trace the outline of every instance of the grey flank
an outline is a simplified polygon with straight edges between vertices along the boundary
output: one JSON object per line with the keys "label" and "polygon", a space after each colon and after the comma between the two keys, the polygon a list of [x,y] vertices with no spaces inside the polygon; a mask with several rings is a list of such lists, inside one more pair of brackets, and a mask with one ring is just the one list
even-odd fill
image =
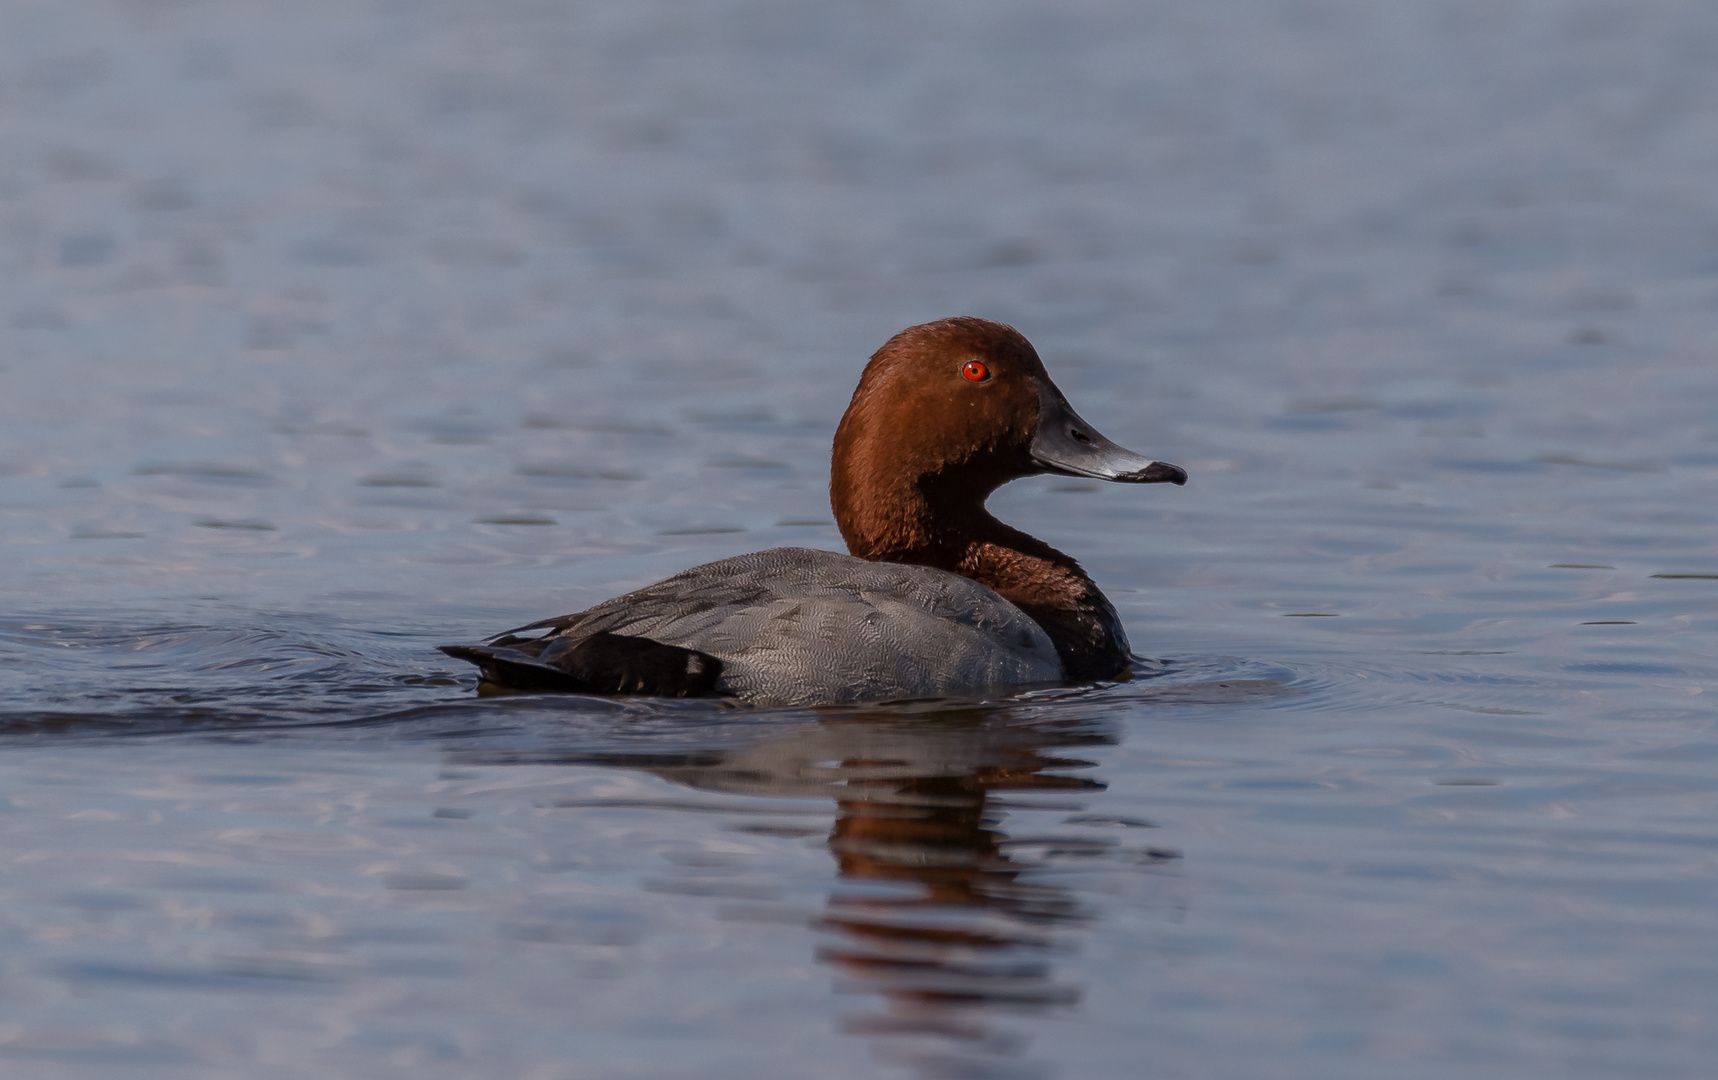
{"label": "grey flank", "polygon": [[932,568],[866,561],[833,552],[800,548],[775,548],[700,565],[576,614],[532,624],[510,634],[545,628],[577,640],[602,630],[699,650],[723,661],[720,689],[754,705],[792,705],[881,701],[918,697],[973,696],[994,689],[1060,681],[1061,664],[1052,642],[1037,623],[989,588],[967,578]]}

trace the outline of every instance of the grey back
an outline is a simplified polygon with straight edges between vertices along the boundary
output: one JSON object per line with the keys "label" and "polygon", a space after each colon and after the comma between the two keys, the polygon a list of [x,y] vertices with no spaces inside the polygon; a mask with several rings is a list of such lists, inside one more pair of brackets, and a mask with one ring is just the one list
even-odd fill
{"label": "grey back", "polygon": [[918,697],[973,696],[996,688],[1061,681],[1062,666],[1051,640],[1037,623],[990,589],[970,579],[932,568],[866,561],[833,552],[799,548],[774,548],[701,565],[573,615],[537,623],[513,633],[542,628],[575,640],[603,630],[707,652],[724,663],[719,688],[753,704],[774,705],[869,702]]}

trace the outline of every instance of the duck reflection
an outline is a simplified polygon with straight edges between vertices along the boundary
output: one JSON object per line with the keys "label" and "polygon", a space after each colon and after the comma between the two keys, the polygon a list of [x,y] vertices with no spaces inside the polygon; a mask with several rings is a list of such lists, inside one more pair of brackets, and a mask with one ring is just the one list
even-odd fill
{"label": "duck reflection", "polygon": [[[625,765],[701,791],[797,797],[833,796],[838,815],[826,839],[839,873],[818,924],[829,937],[816,958],[836,971],[839,991],[875,999],[874,1007],[839,1020],[843,1032],[872,1038],[878,1055],[928,1076],[1011,1077],[1044,1075],[1045,1068],[1022,1059],[1026,1038],[1006,1025],[1011,1018],[1075,1005],[1080,989],[1057,978],[1052,961],[1094,915],[1051,873],[1069,861],[1123,853],[1115,838],[1057,827],[1050,836],[1011,836],[1002,825],[1011,810],[1050,810],[1059,823],[1084,806],[1071,799],[1103,790],[1104,784],[1081,773],[1093,764],[1069,752],[1115,741],[1107,729],[1091,722],[1025,723],[998,710],[965,709],[907,716],[898,711],[855,711],[823,716],[789,735],[741,748],[653,761],[646,756],[573,755],[577,763]],[[1126,853],[1129,859],[1174,856],[1147,850]]]}
{"label": "duck reflection", "polygon": [[952,1041],[966,1055],[983,1055],[957,1071],[971,1076],[1003,1071],[982,1066],[982,1057],[1011,1057],[1023,1049],[1024,1040],[1000,1028],[991,1017],[999,1010],[1041,1009],[1076,1002],[1079,990],[1055,979],[1049,960],[1055,940],[1047,928],[1081,922],[1086,917],[1073,894],[1060,886],[1021,880],[1030,868],[1011,858],[991,792],[1014,790],[1099,790],[1097,781],[1047,771],[1087,766],[1088,762],[1045,755],[1038,747],[1008,747],[1010,760],[967,763],[966,768],[918,776],[890,761],[846,759],[841,766],[852,772],[837,800],[838,816],[828,840],[843,882],[899,882],[909,889],[878,895],[862,890],[838,891],[830,899],[823,925],[840,939],[820,951],[819,959],[843,972],[843,989],[880,996],[879,1010],[843,1018],[842,1027],[852,1034],[887,1037],[892,1045],[878,1048],[938,1073],[950,1071],[946,1050],[933,1045],[910,1049],[900,1039]]}
{"label": "duck reflection", "polygon": [[853,772],[837,801],[838,817],[828,841],[843,880],[904,882],[917,887],[904,895],[868,896],[862,892],[832,897],[826,924],[850,937],[851,946],[826,950],[825,958],[872,980],[889,999],[915,1003],[1003,1001],[1042,1004],[1069,1002],[1074,994],[1049,982],[1047,963],[1006,954],[1042,948],[1044,939],[1029,928],[1081,920],[1079,906],[1065,888],[1021,881],[1025,867],[1005,853],[1010,838],[1001,831],[991,792],[1009,790],[1102,790],[1092,779],[1048,774],[1048,768],[1082,768],[1090,763],[1017,748],[1021,760],[973,767],[947,775],[906,775],[885,762],[846,759],[841,766]]}

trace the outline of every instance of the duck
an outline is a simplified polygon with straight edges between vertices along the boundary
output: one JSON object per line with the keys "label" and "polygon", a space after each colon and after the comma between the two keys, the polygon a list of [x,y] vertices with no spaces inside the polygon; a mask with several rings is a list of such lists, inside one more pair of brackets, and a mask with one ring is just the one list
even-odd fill
{"label": "duck", "polygon": [[1115,607],[1073,558],[989,514],[987,497],[1008,481],[1045,473],[1131,484],[1187,483],[1185,469],[1134,453],[1108,440],[1074,411],[1026,337],[1009,325],[964,315],[908,327],[890,338],[870,358],[833,436],[829,501],[848,553],[784,546],[705,563],[571,615],[537,621],[470,645],[440,645],[441,652],[479,667],[479,692],[576,693],[609,696],[718,697],[753,706],[819,706],[934,698],[980,698],[1045,686],[1083,684],[1126,678],[1134,657]]}

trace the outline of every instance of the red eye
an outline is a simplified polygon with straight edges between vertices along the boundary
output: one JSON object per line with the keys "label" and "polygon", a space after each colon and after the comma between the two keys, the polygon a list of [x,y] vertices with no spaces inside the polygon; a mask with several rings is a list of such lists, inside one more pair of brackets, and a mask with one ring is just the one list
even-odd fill
{"label": "red eye", "polygon": [[970,360],[962,367],[962,374],[967,380],[975,382],[982,382],[990,379],[990,373],[986,364],[977,360]]}

